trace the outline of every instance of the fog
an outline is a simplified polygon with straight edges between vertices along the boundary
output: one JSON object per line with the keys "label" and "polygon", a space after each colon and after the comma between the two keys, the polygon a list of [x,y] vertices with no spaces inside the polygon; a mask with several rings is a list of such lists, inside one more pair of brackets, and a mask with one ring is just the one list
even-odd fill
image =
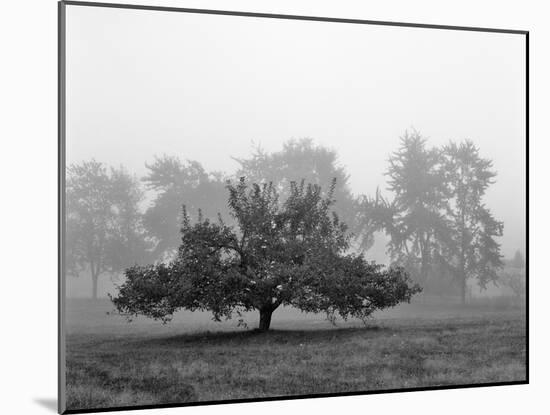
{"label": "fog", "polygon": [[[526,182],[525,121],[525,39],[519,35],[364,25],[81,7],[67,8],[67,165],[93,159],[114,166],[122,165],[140,178],[148,172],[144,164],[163,154],[198,161],[208,170],[233,174],[239,166],[233,158],[247,157],[257,144],[268,152],[279,151],[288,139],[309,137],[317,144],[337,151],[339,164],[346,169],[353,195],[373,195],[378,187],[386,195],[388,158],[399,146],[399,140],[406,130],[416,130],[428,139],[428,146],[441,146],[452,140],[470,139],[479,147],[481,156],[490,159],[497,174],[495,184],[489,187],[484,201],[495,217],[504,222],[504,235],[499,239],[503,256],[510,257],[518,250],[525,252]],[[373,250],[384,252],[384,242],[378,241]]]}

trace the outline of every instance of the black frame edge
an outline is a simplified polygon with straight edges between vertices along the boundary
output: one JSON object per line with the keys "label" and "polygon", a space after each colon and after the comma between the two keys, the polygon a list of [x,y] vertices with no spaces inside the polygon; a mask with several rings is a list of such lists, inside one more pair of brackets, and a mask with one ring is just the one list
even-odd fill
{"label": "black frame edge", "polygon": [[264,18],[294,20],[309,21],[318,21],[338,23],[364,24],[386,26],[433,29],[485,32],[507,34],[528,34],[526,30],[479,27],[473,27],[453,25],[446,25],[415,23],[384,21],[369,20],[345,18],[335,18],[319,16],[310,16],[253,12],[208,9],[188,8],[127,4],[125,3],[89,2],[67,0],[63,2],[67,5],[125,9],[157,11],[190,13],[201,14]]}
{"label": "black frame edge", "polygon": [[397,389],[377,390],[365,392],[353,392],[333,393],[319,394],[297,395],[257,398],[250,398],[229,400],[209,401],[201,401],[185,403],[173,404],[143,405],[100,408],[66,410],[63,414],[74,414],[104,412],[124,411],[173,408],[189,407],[211,405],[236,404],[255,402],[266,402],[296,400],[306,399],[333,398],[382,394],[434,391],[466,389],[485,387],[494,387],[524,385],[529,383],[526,381],[511,381],[507,382],[486,383],[448,386],[437,386],[410,388]]}
{"label": "black frame edge", "polygon": [[530,262],[529,253],[529,174],[529,150],[530,128],[530,76],[529,72],[530,68],[530,40],[529,38],[530,34],[528,30],[525,34],[525,85],[526,89],[525,104],[525,125],[526,161],[526,258],[525,264],[526,266],[526,283],[525,287],[526,293],[526,382],[529,383],[529,301],[530,297],[529,293],[530,279],[529,266]]}

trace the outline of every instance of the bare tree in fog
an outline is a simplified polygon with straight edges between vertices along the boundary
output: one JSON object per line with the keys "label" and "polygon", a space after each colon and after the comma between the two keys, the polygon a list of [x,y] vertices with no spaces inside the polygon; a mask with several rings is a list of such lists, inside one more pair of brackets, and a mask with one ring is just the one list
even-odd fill
{"label": "bare tree in fog", "polygon": [[192,225],[186,211],[183,216],[182,239],[177,258],[170,263],[131,268],[126,271],[126,280],[113,302],[119,311],[132,315],[144,315],[166,321],[180,308],[212,311],[215,320],[231,316],[233,312],[258,310],[260,314],[259,330],[269,330],[272,314],[280,305],[289,305],[308,312],[325,312],[332,321],[337,313],[345,319],[349,316],[365,319],[377,309],[393,306],[402,301],[408,301],[420,288],[410,282],[407,274],[400,267],[385,269],[379,265],[365,261],[361,255],[345,254],[349,241],[346,225],[331,211],[335,181],[323,197],[320,185],[291,182],[286,202],[280,205],[275,187],[272,183],[248,185],[242,177],[237,185],[228,184],[230,210],[237,223],[237,229],[226,225],[221,218],[215,223],[200,216],[196,223]]}
{"label": "bare tree in fog", "polygon": [[139,209],[139,203],[143,198],[143,194],[139,187],[139,182],[122,168],[116,169],[107,167],[99,162],[92,160],[69,166],[67,170],[66,191],[66,265],[68,274],[77,276],[83,272],[89,272],[92,280],[92,298],[97,299],[99,277],[103,274],[120,272],[127,267],[148,260],[148,251],[149,245],[143,231]]}
{"label": "bare tree in fog", "polygon": [[200,208],[207,217],[215,218],[218,212],[225,213],[227,203],[225,185],[221,173],[207,173],[199,162],[189,160],[183,163],[178,157],[166,156],[157,157],[152,164],[145,164],[149,172],[143,179],[147,187],[157,192],[155,199],[144,215],[144,222],[149,234],[155,239],[155,256],[161,260],[164,256],[172,256],[179,245],[181,237],[179,231],[181,207],[184,203],[192,213]]}
{"label": "bare tree in fog", "polygon": [[446,264],[460,283],[462,303],[465,303],[467,279],[476,278],[479,286],[484,288],[488,282],[497,280],[497,269],[503,265],[500,252],[500,244],[494,239],[503,235],[503,223],[495,219],[490,210],[484,205],[483,198],[487,189],[494,181],[496,173],[491,170],[492,164],[491,160],[480,158],[479,150],[469,139],[458,144],[452,142],[443,148],[444,166],[445,177],[448,189],[447,217],[449,221],[449,227],[448,237],[443,246],[442,254]]}

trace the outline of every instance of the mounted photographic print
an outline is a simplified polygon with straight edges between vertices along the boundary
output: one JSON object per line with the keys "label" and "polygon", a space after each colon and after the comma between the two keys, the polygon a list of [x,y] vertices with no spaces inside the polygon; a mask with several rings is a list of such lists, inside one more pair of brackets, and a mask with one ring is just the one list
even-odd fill
{"label": "mounted photographic print", "polygon": [[59,179],[60,199],[59,412],[68,413],[481,386],[528,383],[528,247],[527,243],[528,35],[525,31],[369,21],[364,20],[77,2],[59,2]]}

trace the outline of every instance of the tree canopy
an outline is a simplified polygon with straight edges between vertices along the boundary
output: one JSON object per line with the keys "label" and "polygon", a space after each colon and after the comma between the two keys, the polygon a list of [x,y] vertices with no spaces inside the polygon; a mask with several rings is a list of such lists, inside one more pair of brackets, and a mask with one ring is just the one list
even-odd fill
{"label": "tree canopy", "polygon": [[406,272],[400,267],[386,268],[377,264],[366,262],[362,256],[346,253],[349,246],[347,227],[331,209],[336,181],[323,193],[320,185],[290,182],[287,200],[280,202],[278,191],[273,183],[249,184],[242,178],[235,184],[228,183],[230,212],[236,222],[235,226],[227,226],[221,218],[214,222],[200,213],[193,224],[185,208],[182,216],[181,241],[177,257],[167,264],[136,266],[126,269],[126,280],[113,300],[118,311],[132,315],[142,315],[166,321],[179,309],[212,311],[214,319],[230,318],[234,312],[258,310],[260,314],[259,329],[269,329],[273,311],[283,304],[308,312],[325,312],[331,321],[338,315],[345,319],[349,317],[366,318],[375,310],[396,305],[402,301],[407,301],[421,289],[411,282]]}

